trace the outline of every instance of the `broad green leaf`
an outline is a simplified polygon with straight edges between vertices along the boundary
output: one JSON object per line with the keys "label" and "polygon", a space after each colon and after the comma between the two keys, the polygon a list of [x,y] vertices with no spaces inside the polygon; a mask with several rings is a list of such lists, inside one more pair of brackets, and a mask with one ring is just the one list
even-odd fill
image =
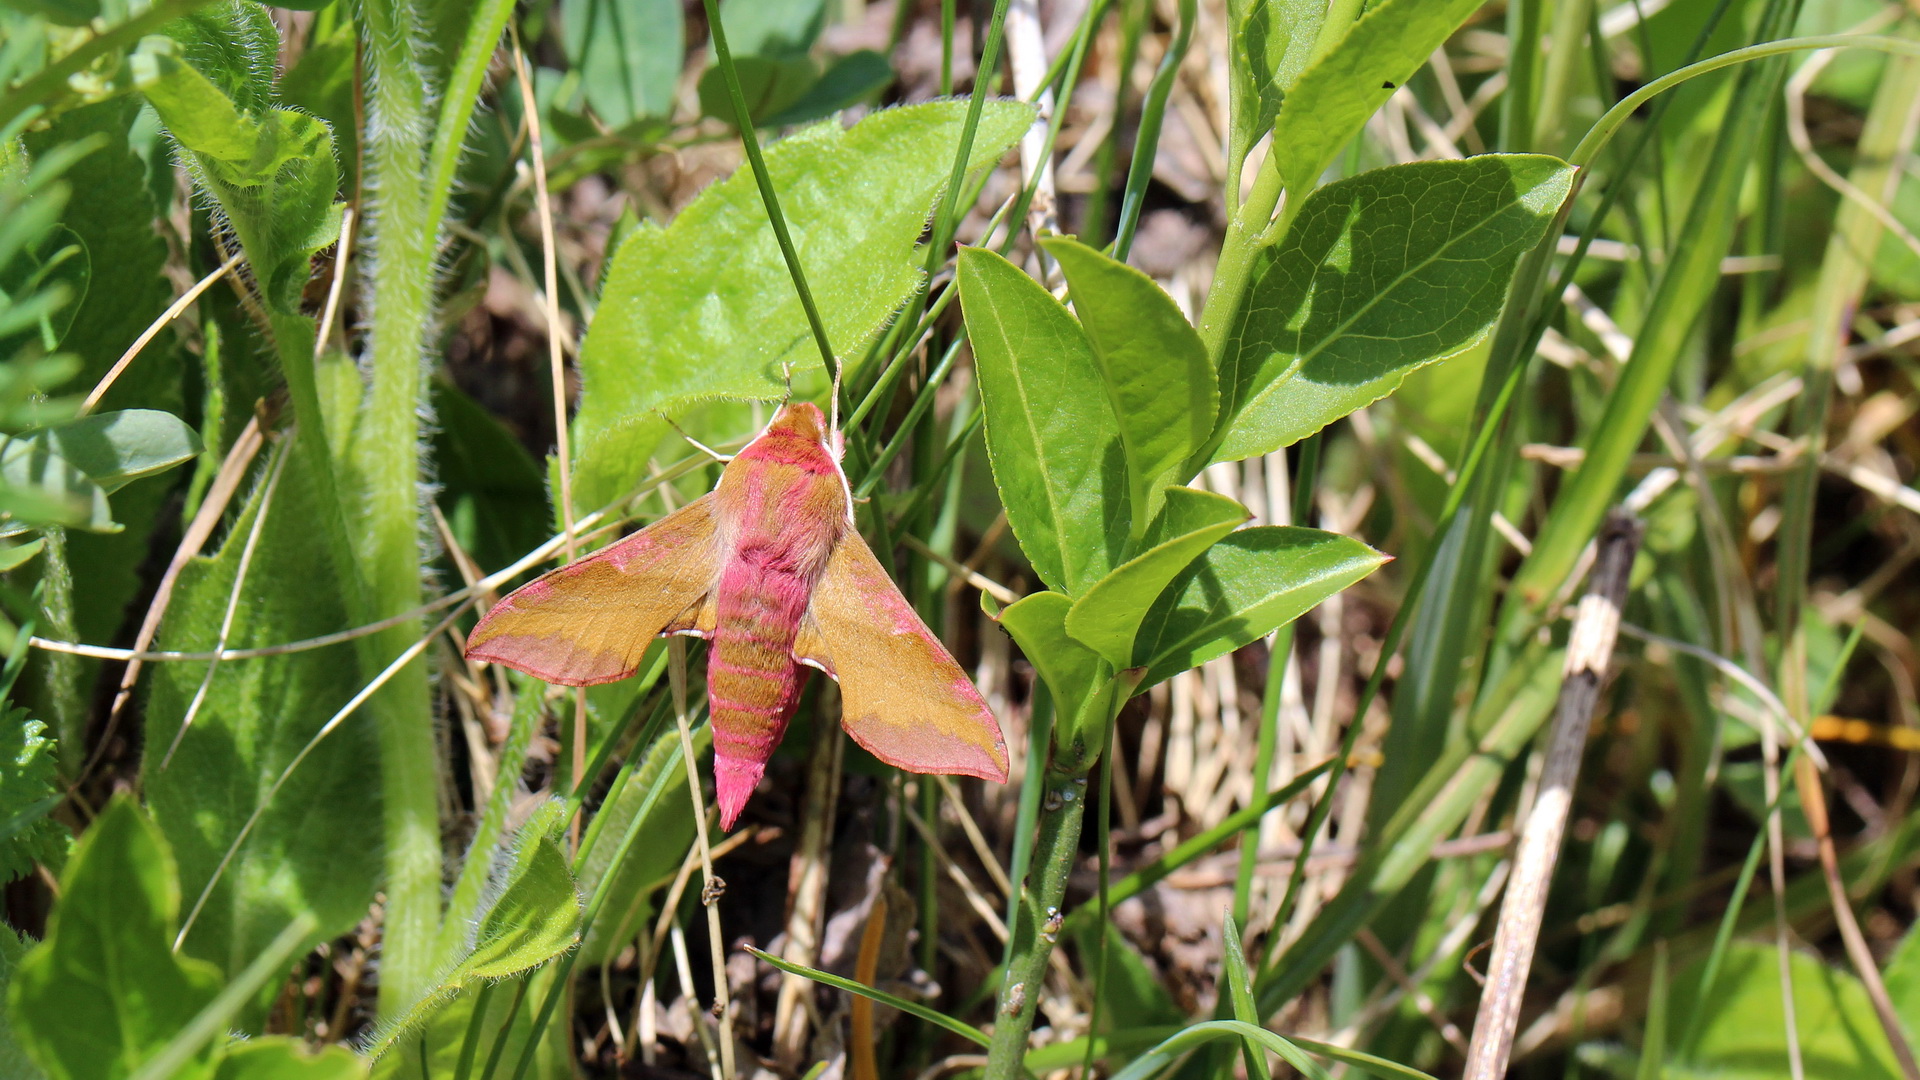
{"label": "broad green leaf", "polygon": [[200,440],[192,428],[168,412],[146,409],[131,409],[96,414],[16,437],[21,442],[47,441],[60,456],[83,473],[109,495],[128,483],[193,459],[201,452]]}
{"label": "broad green leaf", "polygon": [[[1675,1047],[1662,1075],[1680,1080],[1789,1080],[1786,1023],[1776,949],[1770,944],[1736,942],[1729,948],[1708,1000],[1698,1000],[1701,964],[1692,965],[1674,977],[1669,1030],[1686,1030],[1692,1017],[1698,1032],[1691,1047]],[[1800,1049],[1807,1077],[1845,1077],[1851,1080],[1892,1080],[1901,1074],[1863,987],[1852,973],[1825,964],[1816,957],[1794,951],[1789,960]]]}
{"label": "broad green leaf", "polygon": [[1355,539],[1299,527],[1268,526],[1241,530],[1215,544],[1166,589],[1145,619],[1135,643],[1135,663],[1149,668],[1142,689],[1263,637],[1364,577],[1388,559]]}
{"label": "broad green leaf", "polygon": [[1233,13],[1235,50],[1229,60],[1239,99],[1234,102],[1234,120],[1244,146],[1252,147],[1272,126],[1285,97],[1299,77],[1310,56],[1326,13],[1324,0],[1254,0]]}
{"label": "broad green leaf", "polygon": [[736,59],[749,56],[781,58],[806,56],[825,26],[826,0],[725,0],[720,9],[730,51]]}
{"label": "broad green leaf", "polygon": [[[1103,972],[1103,977],[1092,985],[1100,1006],[1099,1018],[1103,1034],[1147,1027],[1178,1025],[1187,1018],[1171,996],[1161,978],[1151,969],[1139,951],[1112,921],[1086,920],[1070,928],[1072,938],[1087,970]],[[1100,955],[1102,933],[1106,937],[1104,958]]]}
{"label": "broad green leaf", "polygon": [[1124,448],[1091,346],[1073,317],[1038,283],[1000,256],[984,249],[966,248],[959,256],[958,283],[983,399],[987,453],[1011,529],[1039,578],[1055,591],[1076,594],[1105,576],[1118,558],[1128,516]]}
{"label": "broad green leaf", "polygon": [[[820,76],[815,63],[805,55],[783,58],[746,55],[735,58],[735,69],[748,110],[757,127],[772,125],[779,115],[796,106],[811,90]],[[711,65],[702,74],[697,85],[697,95],[703,114],[734,125],[737,120],[736,111],[721,68]]]}
{"label": "broad green leaf", "polygon": [[[1235,1019],[1259,1027],[1263,1022],[1253,998],[1251,987],[1252,979],[1242,947],[1239,931],[1233,918],[1230,914],[1224,923],[1224,949],[1222,961],[1228,977],[1232,1011]],[[1257,1080],[1269,1080],[1270,1074],[1263,1048],[1249,1041],[1244,1047],[1244,1056],[1249,1075]],[[1256,842],[1256,834],[1248,834],[1241,839],[1243,843]]]}
{"label": "broad green leaf", "polygon": [[45,1080],[45,1073],[34,1064],[16,1038],[6,1005],[8,988],[20,961],[32,943],[30,939],[24,939],[4,922],[0,922],[0,1075],[19,1080]]}
{"label": "broad green leaf", "polygon": [[133,56],[134,85],[146,96],[179,144],[192,152],[221,163],[233,177],[256,175],[274,148],[259,119],[242,111],[218,85],[182,58],[173,39],[156,38]]}
{"label": "broad green leaf", "polygon": [[1052,237],[1041,243],[1058,261],[1070,288],[1072,302],[1093,352],[1116,417],[1127,462],[1133,539],[1139,540],[1159,512],[1166,486],[1177,481],[1188,458],[1205,443],[1214,430],[1219,404],[1215,373],[1203,343],[1173,301],[1146,275],[1068,237]]}
{"label": "broad green leaf", "polygon": [[1371,5],[1333,48],[1302,70],[1279,108],[1271,143],[1288,192],[1297,196],[1309,192],[1332,160],[1381,105],[1426,62],[1467,17],[1482,6],[1481,0],[1379,0]]}
{"label": "broad green leaf", "polygon": [[226,1050],[215,1074],[215,1080],[357,1080],[367,1075],[366,1062],[343,1046],[309,1047],[304,1040],[283,1036],[272,1036],[236,1043]]}
{"label": "broad green leaf", "polygon": [[[156,818],[173,843],[190,903],[201,894],[228,849],[276,780],[322,725],[360,689],[363,677],[350,642],[321,649],[219,664],[195,663],[154,664],[146,717],[143,785]],[[183,947],[235,975],[301,913],[318,918],[315,942],[345,932],[361,920],[381,872],[381,852],[365,838],[379,834],[381,809],[366,772],[377,756],[371,712],[361,712],[342,723],[292,772],[220,878]],[[217,645],[236,584],[242,592],[226,645],[236,648],[300,641],[349,626],[336,568],[313,521],[319,512],[305,454],[292,453],[268,503],[265,483],[258,484],[215,555],[193,559],[181,573],[157,647],[201,652]],[[235,580],[242,553],[261,514],[259,538],[244,583]],[[184,736],[180,727],[205,681],[204,699]],[[179,750],[165,760],[177,736]]]}
{"label": "broad green leaf", "polygon": [[[180,906],[180,890],[165,839],[129,797],[119,796],[83,834],[62,877],[60,896],[50,917],[47,939],[21,959],[9,989],[12,1022],[22,1043],[53,1080],[111,1080],[125,1076],[187,1024],[219,992],[220,976],[209,964],[171,952]],[[205,1050],[175,1076],[186,1080],[212,1074],[211,1052]]]}
{"label": "broad green leaf", "polygon": [[561,849],[555,833],[564,833],[563,803],[551,802],[523,827],[496,900],[481,916],[471,951],[456,967],[450,981],[495,980],[539,966],[575,945],[578,941],[581,916],[580,901],[566,855]]}
{"label": "broad green leaf", "polygon": [[72,27],[84,26],[101,15],[100,0],[5,0],[6,5],[29,15],[39,15],[55,24]]}
{"label": "broad green leaf", "polygon": [[586,101],[607,126],[618,129],[643,118],[668,116],[672,113],[683,60],[684,36],[682,5],[678,0],[582,0],[562,6],[563,40],[568,61],[580,77]]}
{"label": "broad green leaf", "polygon": [[[574,429],[576,506],[596,509],[624,493],[645,473],[646,459],[667,428],[657,410],[673,414],[710,399],[777,400],[787,392],[786,368],[801,374],[819,369],[818,354],[751,174],[745,169],[707,189],[668,226],[637,228],[615,253],[600,306],[581,348],[582,398]],[[913,291],[921,275],[918,244],[930,207],[951,171],[965,113],[965,102],[939,102],[880,111],[847,130],[829,121],[769,146],[765,158],[832,344],[842,357],[855,357]],[[994,163],[1030,124],[1033,111],[1021,103],[991,102],[983,111],[970,162],[976,168]]]}
{"label": "broad green leaf", "polygon": [[65,829],[46,816],[60,803],[63,793],[59,786],[53,744],[42,722],[28,718],[26,709],[13,708],[0,715],[0,884],[31,874],[34,863],[43,863],[57,871],[63,865],[71,840]]}
{"label": "broad green leaf", "polygon": [[873,50],[857,50],[836,59],[808,88],[802,96],[784,109],[761,120],[766,126],[786,126],[812,121],[857,104],[876,95],[894,80],[894,71],[885,56]]}
{"label": "broad green leaf", "polygon": [[[257,114],[273,106],[281,45],[279,31],[265,5],[247,0],[212,0],[169,23],[164,31],[178,48],[180,57],[217,85],[218,91],[247,112]],[[154,38],[141,43],[143,49],[153,46]]]}
{"label": "broad green leaf", "polygon": [[1025,597],[1004,609],[999,616],[1000,621],[1052,692],[1062,721],[1071,720],[1097,688],[1096,683],[1103,681],[1099,656],[1067,635],[1064,624],[1073,601],[1056,592],[1040,592]]}
{"label": "broad green leaf", "polygon": [[1570,188],[1573,170],[1557,159],[1539,155],[1488,155],[1469,159],[1417,163],[1374,170],[1312,192],[1285,238],[1259,253],[1222,364],[1224,440],[1213,459],[1235,460],[1277,450],[1392,392],[1408,371],[1468,349],[1486,333],[1499,313],[1517,259],[1540,239]]}
{"label": "broad green leaf", "polygon": [[1216,542],[1233,531],[1251,516],[1244,507],[1230,498],[1184,487],[1168,489],[1164,509],[1156,523],[1154,545],[1091,586],[1073,605],[1065,620],[1065,628],[1075,639],[1093,649],[1116,667],[1130,666],[1134,652],[1134,638],[1143,618],[1171,580]]}
{"label": "broad green leaf", "polygon": [[[590,825],[584,842],[592,844],[580,875],[581,888],[590,893],[600,887],[622,838],[637,816],[643,820],[640,833],[647,841],[632,846],[606,889],[607,899],[593,926],[587,929],[581,960],[601,964],[627,946],[653,915],[652,893],[673,879],[691,847],[695,829],[687,786],[687,773],[680,756],[677,733],[670,730],[657,737],[620,791],[603,803]],[[711,726],[703,725],[693,732],[696,757],[704,755],[711,741]]]}
{"label": "broad green leaf", "polygon": [[0,522],[31,525],[54,524],[101,532],[116,532],[122,527],[113,520],[104,491],[78,468],[60,455],[46,438],[13,437],[0,444]]}

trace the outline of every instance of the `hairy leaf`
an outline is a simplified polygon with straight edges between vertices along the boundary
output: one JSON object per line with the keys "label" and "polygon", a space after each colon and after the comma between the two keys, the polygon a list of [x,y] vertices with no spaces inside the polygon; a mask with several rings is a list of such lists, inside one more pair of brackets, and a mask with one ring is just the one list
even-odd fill
{"label": "hairy leaf", "polygon": [[71,842],[67,831],[47,816],[61,799],[53,745],[42,722],[28,718],[26,709],[12,707],[0,719],[0,882],[11,881],[31,873],[36,861],[59,871]]}

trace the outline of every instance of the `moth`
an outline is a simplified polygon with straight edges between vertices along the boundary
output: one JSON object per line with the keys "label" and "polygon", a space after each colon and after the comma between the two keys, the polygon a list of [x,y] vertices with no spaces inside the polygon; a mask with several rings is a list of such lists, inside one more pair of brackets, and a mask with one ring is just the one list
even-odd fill
{"label": "moth", "polygon": [[634,674],[652,638],[668,633],[709,640],[708,679],[716,792],[722,826],[730,830],[757,785],[797,706],[808,668],[820,669],[841,685],[843,727],[856,742],[884,762],[912,772],[966,775],[1005,783],[1009,762],[1003,734],[976,687],[901,594],[854,526],[852,494],[840,462],[842,446],[816,406],[805,402],[784,404],[766,429],[726,464],[716,489],[619,542],[532,581],[493,606],[468,637],[467,657],[511,666],[551,683],[579,686],[618,680]]}

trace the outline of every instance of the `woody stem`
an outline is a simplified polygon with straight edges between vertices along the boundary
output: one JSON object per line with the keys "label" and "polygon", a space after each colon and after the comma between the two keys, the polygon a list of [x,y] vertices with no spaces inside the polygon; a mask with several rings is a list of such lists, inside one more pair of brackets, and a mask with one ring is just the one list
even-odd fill
{"label": "woody stem", "polygon": [[1028,873],[1023,883],[1011,936],[1006,976],[998,996],[985,1080],[1012,1080],[1022,1075],[1022,1060],[1043,986],[1047,964],[1063,919],[1064,892],[1076,857],[1087,798],[1089,766],[1073,770],[1048,769],[1044,781],[1037,841]]}

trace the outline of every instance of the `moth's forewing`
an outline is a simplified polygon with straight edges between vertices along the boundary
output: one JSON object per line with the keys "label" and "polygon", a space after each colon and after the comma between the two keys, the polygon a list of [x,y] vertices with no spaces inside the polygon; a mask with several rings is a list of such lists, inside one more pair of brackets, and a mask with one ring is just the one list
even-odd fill
{"label": "moth's forewing", "polygon": [[710,493],[596,554],[554,570],[514,592],[491,609],[468,638],[467,657],[514,667],[551,683],[586,686],[621,679],[635,672],[651,640],[661,632],[694,628],[694,617],[713,588],[722,559],[713,516],[713,498]]}
{"label": "moth's forewing", "polygon": [[833,675],[841,685],[843,725],[853,739],[882,761],[913,772],[968,775],[1003,783],[1009,775],[1005,741],[992,713],[969,678],[908,603],[856,531],[849,529],[836,547],[817,586],[795,652],[796,658]]}

